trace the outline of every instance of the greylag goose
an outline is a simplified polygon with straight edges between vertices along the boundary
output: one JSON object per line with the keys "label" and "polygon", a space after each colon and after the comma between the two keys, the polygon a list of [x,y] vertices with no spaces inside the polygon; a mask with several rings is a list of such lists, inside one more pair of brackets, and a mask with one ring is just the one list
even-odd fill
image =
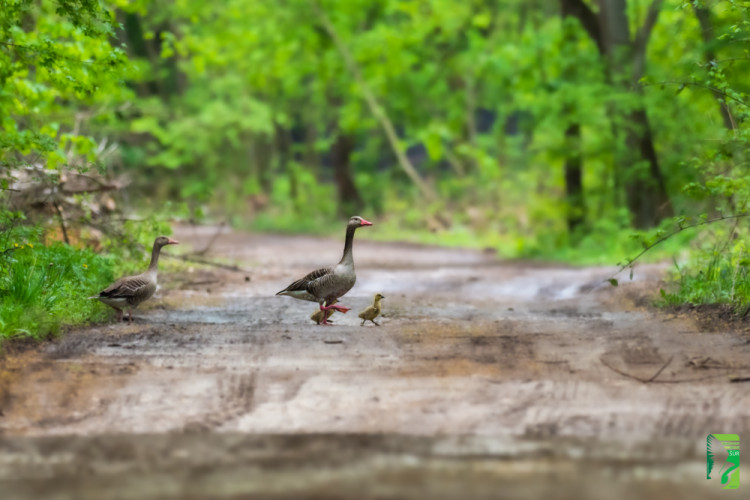
{"label": "greylag goose", "polygon": [[381,313],[381,299],[385,298],[382,294],[378,293],[374,297],[374,301],[373,305],[369,306],[361,312],[359,314],[359,318],[363,319],[361,326],[363,326],[367,320],[372,321],[375,325],[380,326],[374,319]]}
{"label": "greylag goose", "polygon": [[150,264],[146,272],[138,275],[123,277],[102,291],[97,295],[89,298],[96,299],[113,308],[117,311],[118,323],[123,320],[123,309],[128,308],[129,323],[132,323],[132,310],[148,299],[155,293],[157,286],[157,269],[160,252],[163,246],[180,243],[178,241],[161,235],[154,242]]}
{"label": "greylag goose", "polygon": [[[297,299],[318,302],[322,311],[328,311],[332,309],[344,313],[350,309],[334,303],[354,286],[356,279],[352,250],[354,234],[357,228],[364,226],[371,226],[372,223],[358,216],[352,216],[347,224],[345,244],[343,255],[339,263],[335,267],[322,268],[312,272],[300,279],[295,281],[276,295],[286,295]],[[319,324],[328,325],[328,319],[324,316]]]}

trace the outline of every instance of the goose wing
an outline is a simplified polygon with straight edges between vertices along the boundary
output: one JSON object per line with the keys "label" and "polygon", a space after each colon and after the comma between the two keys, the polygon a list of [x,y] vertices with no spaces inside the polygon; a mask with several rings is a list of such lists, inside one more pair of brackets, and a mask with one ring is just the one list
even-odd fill
{"label": "goose wing", "polygon": [[98,297],[109,298],[132,298],[138,296],[151,285],[151,281],[141,275],[136,276],[124,277],[114,283],[99,293]]}
{"label": "goose wing", "polygon": [[305,291],[312,293],[318,283],[325,280],[326,277],[330,277],[333,273],[333,269],[329,267],[330,268],[322,268],[314,271],[308,274],[304,277],[295,281],[286,288],[275,295],[280,295],[286,292]]}

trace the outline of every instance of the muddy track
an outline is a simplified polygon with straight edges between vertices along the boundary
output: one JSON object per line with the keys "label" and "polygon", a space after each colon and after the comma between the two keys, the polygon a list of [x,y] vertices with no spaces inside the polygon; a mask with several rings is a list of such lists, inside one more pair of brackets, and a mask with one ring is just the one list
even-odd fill
{"label": "muddy track", "polygon": [[[659,266],[637,268],[633,281],[615,289],[603,283],[611,268],[576,269],[500,261],[482,252],[357,241],[354,248],[359,282],[342,303],[354,309],[346,315],[334,314],[334,327],[318,327],[308,320],[316,305],[272,295],[299,275],[339,258],[339,240],[225,233],[214,242],[208,257],[233,262],[246,272],[203,269],[165,277],[156,299],[137,314],[134,325],[102,325],[74,331],[57,341],[5,358],[0,366],[0,490],[5,498],[303,498],[592,498],[722,498],[733,495],[705,482],[705,435],[726,431],[750,438],[750,390],[747,383],[730,383],[730,377],[750,376],[750,336],[741,327],[702,329],[690,317],[649,310],[647,297],[658,289]],[[360,326],[356,315],[377,291],[384,293],[382,326]],[[200,249],[213,237],[212,228],[180,228],[176,236]]]}

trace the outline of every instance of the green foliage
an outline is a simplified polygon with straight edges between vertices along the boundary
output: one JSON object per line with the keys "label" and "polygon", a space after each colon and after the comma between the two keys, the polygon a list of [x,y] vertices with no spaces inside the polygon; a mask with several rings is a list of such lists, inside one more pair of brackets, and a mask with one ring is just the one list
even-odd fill
{"label": "green foliage", "polygon": [[[489,221],[479,224],[517,237],[516,255],[554,255],[576,241],[568,235],[562,164],[573,146],[563,132],[573,121],[582,127],[581,158],[584,164],[585,234],[595,233],[602,218],[627,227],[615,158],[610,105],[631,108],[634,101],[644,102],[659,136],[661,162],[671,191],[677,193],[683,184],[700,180],[697,171],[685,167],[685,156],[704,153],[702,139],[713,131],[712,121],[701,118],[717,114],[710,92],[686,91],[676,96],[672,89],[649,85],[640,97],[612,88],[595,44],[574,19],[561,20],[557,6],[509,0],[495,2],[443,0],[320,2],[397,131],[404,148],[425,148],[415,164],[440,195],[442,203],[425,209],[408,178],[400,171],[376,121],[364,103],[363,93],[308,1],[293,0],[280,9],[262,0],[231,0],[220,8],[213,4],[189,0],[175,4],[147,2],[121,7],[136,16],[142,29],[127,32],[129,47],[151,42],[151,50],[131,51],[137,66],[151,68],[138,74],[135,85],[147,85],[159,71],[164,75],[159,91],[143,94],[128,112],[130,129],[140,140],[128,147],[131,167],[141,173],[143,161],[151,166],[153,177],[179,179],[174,188],[181,196],[233,213],[261,195],[274,201],[243,215],[242,219],[262,217],[255,227],[274,226],[264,221],[303,220],[310,212],[331,222],[336,216],[329,152],[339,130],[352,136],[355,148],[351,156],[352,176],[369,213],[398,216],[393,221],[418,219],[424,229],[437,216],[459,231],[484,229],[466,221],[465,213],[480,210]],[[691,11],[665,7],[651,38],[647,82],[686,78],[702,55],[700,32]],[[641,22],[645,1],[629,2],[634,25]],[[174,79],[188,82],[175,91],[165,83]],[[391,200],[404,200],[404,212]],[[477,239],[492,240],[489,230]],[[406,223],[398,231],[412,231]],[[675,205],[684,207],[678,195]]]}
{"label": "green foliage", "polygon": [[41,339],[58,332],[63,324],[76,324],[104,318],[103,310],[86,298],[113,279],[114,259],[110,256],[103,256],[86,249],[77,249],[57,243],[45,247],[39,228],[21,225],[21,215],[0,211],[0,227],[5,229],[0,237],[0,340],[17,337],[29,337]]}
{"label": "green foliage", "polygon": [[98,0],[44,0],[40,2],[17,0],[3,3],[0,13],[0,120],[0,180],[7,183],[14,167],[37,163],[48,169],[71,167],[86,169],[97,161],[97,141],[89,124],[113,112],[115,104],[130,92],[121,83],[126,71],[124,51],[109,44],[116,25],[113,16],[101,6]]}

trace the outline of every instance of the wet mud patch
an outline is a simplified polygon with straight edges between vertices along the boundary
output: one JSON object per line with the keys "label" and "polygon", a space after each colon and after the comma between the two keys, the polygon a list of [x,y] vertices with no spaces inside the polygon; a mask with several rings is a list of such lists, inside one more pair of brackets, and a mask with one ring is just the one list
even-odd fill
{"label": "wet mud patch", "polygon": [[[357,284],[342,302],[353,309],[347,314],[334,314],[334,327],[315,326],[308,318],[317,305],[272,295],[303,273],[340,258],[340,241],[317,238],[267,236],[221,233],[206,257],[234,263],[250,273],[198,269],[164,280],[155,300],[137,312],[134,324],[100,325],[74,331],[37,349],[9,355],[0,366],[0,488],[8,498],[162,498],[362,498],[371,493],[374,498],[497,498],[499,483],[507,496],[535,498],[600,498],[603,491],[611,498],[706,498],[704,434],[720,429],[750,433],[750,393],[727,377],[749,373],[750,344],[734,328],[707,334],[692,317],[654,312],[641,299],[654,291],[660,275],[646,267],[637,269],[634,282],[615,288],[598,285],[614,271],[606,268],[579,269],[499,261],[485,254],[463,250],[356,241]],[[356,314],[371,303],[374,292],[384,293],[382,326],[361,326]],[[175,236],[202,249],[215,233],[198,227]],[[655,381],[644,382],[669,362]]]}
{"label": "wet mud patch", "polygon": [[[68,427],[87,420],[96,419],[110,403],[111,391],[123,386],[139,369],[135,363],[118,365],[96,362],[56,362],[39,355],[28,355],[4,364],[0,377],[3,381],[0,405],[3,414],[0,423],[0,434],[35,432],[48,428]],[[40,391],[41,386],[46,390]]]}
{"label": "wet mud patch", "polygon": [[689,304],[666,309],[667,312],[680,316],[688,318],[696,322],[702,330],[711,332],[734,331],[749,343],[750,340],[750,306],[734,306],[730,304],[708,304],[696,305]]}
{"label": "wet mud patch", "polygon": [[[697,471],[691,464],[697,454],[682,442],[662,441],[641,449],[622,443],[603,444],[593,454],[585,441],[555,438],[516,440],[462,437],[420,437],[393,435],[326,434],[320,435],[265,435],[195,433],[130,436],[105,435],[89,438],[72,436],[23,440],[4,438],[0,444],[11,456],[20,457],[33,453],[36,458],[34,466],[21,460],[6,460],[0,468],[0,485],[11,498],[63,498],[132,499],[179,498],[183,499],[289,498],[401,498],[414,499],[487,498],[601,498],[601,492],[626,498],[658,498],[674,496],[690,500],[721,497],[703,484],[684,481]],[[623,448],[631,455],[644,457],[640,469],[621,456]],[[663,473],[649,472],[657,466]]]}

